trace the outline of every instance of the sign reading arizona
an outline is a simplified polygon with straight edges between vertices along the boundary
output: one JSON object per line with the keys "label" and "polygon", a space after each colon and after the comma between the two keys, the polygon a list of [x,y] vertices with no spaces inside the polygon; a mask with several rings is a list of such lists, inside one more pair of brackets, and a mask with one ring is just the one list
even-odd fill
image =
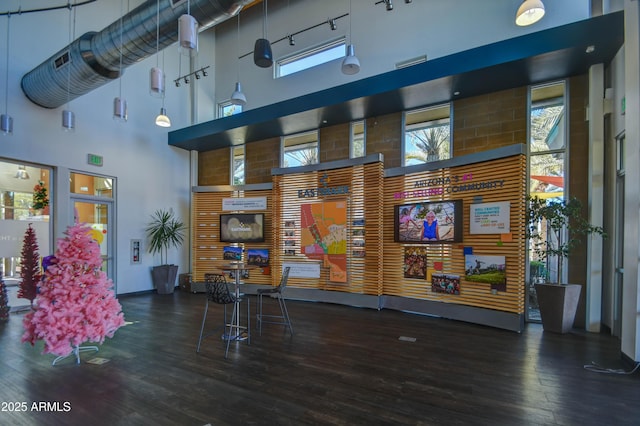
{"label": "sign reading arizona", "polygon": [[347,276],[346,272],[347,262],[346,256],[347,250],[347,213],[345,200],[301,205],[301,245],[302,253],[311,259],[322,260],[325,267],[330,267],[329,280],[335,282],[347,282]]}

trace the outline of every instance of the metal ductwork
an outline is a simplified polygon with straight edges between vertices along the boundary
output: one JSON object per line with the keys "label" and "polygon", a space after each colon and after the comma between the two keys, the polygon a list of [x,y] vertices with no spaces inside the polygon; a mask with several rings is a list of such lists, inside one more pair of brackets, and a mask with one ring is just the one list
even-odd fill
{"label": "metal ductwork", "polygon": [[[22,77],[21,87],[28,99],[40,106],[47,108],[56,108],[113,80],[120,76],[120,46],[121,23],[120,18],[99,32],[87,32]],[[158,21],[158,0],[148,0],[124,16],[122,20],[122,69],[156,54],[157,46],[161,50],[178,41],[178,20],[181,15],[187,13],[187,0],[160,0]],[[198,21],[200,30],[209,28],[234,16],[253,0],[190,0],[190,14]],[[159,37],[157,37],[157,28],[159,24]]]}

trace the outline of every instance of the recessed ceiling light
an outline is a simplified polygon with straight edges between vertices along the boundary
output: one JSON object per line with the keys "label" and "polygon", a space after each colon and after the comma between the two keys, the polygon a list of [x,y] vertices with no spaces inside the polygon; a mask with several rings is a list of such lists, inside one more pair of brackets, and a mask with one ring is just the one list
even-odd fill
{"label": "recessed ceiling light", "polygon": [[586,53],[591,53],[595,51],[595,46],[593,45],[589,45],[586,49]]}
{"label": "recessed ceiling light", "polygon": [[453,94],[456,96],[460,95],[460,92],[459,91],[455,91]]}

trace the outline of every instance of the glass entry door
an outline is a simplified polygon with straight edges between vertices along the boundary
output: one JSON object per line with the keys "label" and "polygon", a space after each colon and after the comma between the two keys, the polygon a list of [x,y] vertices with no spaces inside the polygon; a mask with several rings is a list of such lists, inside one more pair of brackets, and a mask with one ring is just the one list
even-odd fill
{"label": "glass entry door", "polygon": [[114,281],[115,272],[114,267],[113,244],[114,229],[113,222],[113,202],[82,200],[77,200],[72,198],[74,217],[74,221],[86,223],[91,227],[92,237],[99,243],[102,260],[102,271],[106,272],[108,277]]}

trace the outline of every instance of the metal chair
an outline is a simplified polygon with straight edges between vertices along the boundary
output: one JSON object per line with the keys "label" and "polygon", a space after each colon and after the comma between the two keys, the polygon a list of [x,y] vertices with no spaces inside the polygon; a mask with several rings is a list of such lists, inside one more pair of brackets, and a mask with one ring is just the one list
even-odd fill
{"label": "metal chair", "polygon": [[[228,284],[223,274],[205,274],[206,297],[206,301],[198,343],[197,352],[200,352],[200,348],[203,338],[209,336],[222,328],[224,332],[223,337],[227,342],[225,352],[225,358],[227,358],[231,340],[238,340],[243,327],[239,327],[239,305],[242,301],[242,294],[238,299],[229,289]],[[203,336],[209,303],[223,304],[224,314],[222,326],[215,329],[205,336]],[[227,323],[227,305],[234,304],[231,321]],[[250,325],[250,304],[247,298],[247,317],[248,325]],[[250,327],[246,327],[247,337],[248,343],[250,343]]]}
{"label": "metal chair", "polygon": [[[265,289],[257,289],[258,305],[257,321],[259,329],[259,333],[261,336],[262,327],[262,323],[277,324],[288,326],[291,335],[293,335],[293,329],[283,295],[283,291],[285,290],[289,274],[290,267],[286,267],[283,272],[279,285],[276,287]],[[263,297],[265,294],[277,299],[280,310],[280,315],[267,315],[263,314]]]}

